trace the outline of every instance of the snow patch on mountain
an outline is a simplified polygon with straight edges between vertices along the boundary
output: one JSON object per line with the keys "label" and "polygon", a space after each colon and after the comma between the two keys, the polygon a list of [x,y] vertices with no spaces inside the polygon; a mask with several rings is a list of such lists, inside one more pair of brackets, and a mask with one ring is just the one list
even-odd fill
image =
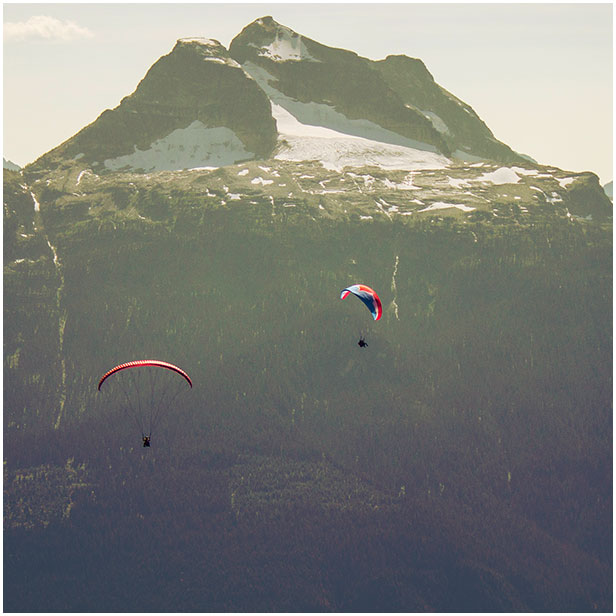
{"label": "snow patch on mountain", "polygon": [[565,178],[562,178],[558,180],[559,183],[562,188],[566,188],[567,186],[575,181],[575,178],[569,177]]}
{"label": "snow patch on mountain", "polygon": [[234,60],[230,58],[225,58],[214,56],[208,56],[203,58],[204,61],[217,63],[220,64],[224,64],[233,68],[237,68],[241,69],[241,65]]}
{"label": "snow patch on mountain", "polygon": [[76,181],[76,186],[78,186],[85,175],[86,176],[94,176],[94,175],[90,169],[83,169],[79,174]]}
{"label": "snow patch on mountain", "polygon": [[340,172],[345,167],[377,166],[386,169],[400,169],[404,170],[448,167],[450,161],[442,155],[424,150],[381,142],[347,134],[322,126],[302,123],[284,107],[272,102],[272,113],[278,125],[279,137],[279,145],[275,158],[279,160],[304,161],[314,160],[320,162],[326,169]]}
{"label": "snow patch on mountain", "polygon": [[[570,184],[576,180],[572,177],[556,178],[553,173],[541,173],[536,169],[528,169],[521,167],[515,166],[513,167],[501,167],[493,171],[486,172],[471,181],[486,183],[491,183],[496,185],[511,184],[516,184],[521,180],[521,176],[528,176],[540,179],[553,179],[557,181],[562,188],[566,188]],[[559,170],[553,170],[555,174]]]}
{"label": "snow patch on mountain", "polygon": [[417,211],[422,212],[445,209],[456,208],[466,212],[473,211],[475,208],[468,206],[464,204],[456,203],[448,203],[439,201],[431,204],[427,207]]}
{"label": "snow patch on mountain", "polygon": [[241,69],[241,66],[236,61],[229,57],[227,51],[218,40],[201,37],[187,37],[176,40],[178,45],[198,45],[204,61],[218,63]]}
{"label": "snow patch on mountain", "polygon": [[276,37],[274,41],[268,45],[260,48],[259,55],[270,59],[277,62],[296,61],[300,61],[305,60],[315,62],[320,62],[309,53],[303,41],[301,36],[284,26],[278,25],[276,32]]}
{"label": "snow patch on mountain", "polygon": [[268,180],[261,177],[257,177],[251,180],[252,185],[253,184],[260,184],[264,186],[273,183],[273,180]]}
{"label": "snow patch on mountain", "polygon": [[[539,176],[539,171],[536,169],[528,169],[516,166],[511,168],[513,171],[519,175],[534,176],[540,177]],[[550,177],[550,175],[542,174],[541,177]]]}
{"label": "snow patch on mountain", "polygon": [[495,184],[495,185],[508,184],[513,184],[518,183],[521,179],[517,173],[517,168],[502,167],[492,172],[487,172],[476,178],[476,181]]}
{"label": "snow patch on mountain", "polygon": [[214,39],[207,38],[203,37],[184,37],[179,39],[178,38],[178,42],[183,43],[196,43],[208,47],[220,47],[220,42]]}
{"label": "snow patch on mountain", "polygon": [[254,158],[255,154],[246,150],[244,145],[231,129],[224,127],[208,128],[197,119],[186,128],[174,130],[167,136],[152,143],[148,150],[139,150],[135,145],[133,153],[104,161],[105,168],[114,171],[124,169],[141,170],[149,172],[225,166],[234,164],[243,160]]}
{"label": "snow patch on mountain", "polygon": [[423,115],[429,119],[434,127],[437,131],[443,134],[450,134],[450,131],[448,127],[445,123],[438,115],[433,112],[429,111],[422,111]]}
{"label": "snow patch on mountain", "polygon": [[458,189],[466,188],[470,188],[471,184],[465,179],[461,179],[448,177],[448,184],[452,187]]}
{"label": "snow patch on mountain", "polygon": [[399,190],[421,190],[421,187],[414,185],[413,172],[410,172],[400,183],[395,183],[386,178],[383,182],[386,187],[389,188]]}

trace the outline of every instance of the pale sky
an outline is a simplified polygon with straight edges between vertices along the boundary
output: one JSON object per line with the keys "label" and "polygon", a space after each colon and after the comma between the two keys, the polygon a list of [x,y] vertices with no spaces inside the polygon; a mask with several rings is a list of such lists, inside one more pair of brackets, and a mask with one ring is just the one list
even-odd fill
{"label": "pale sky", "polygon": [[179,37],[199,36],[217,39],[227,48],[234,37],[254,19],[267,15],[303,35],[326,45],[348,49],[376,61],[390,54],[403,54],[423,60],[437,83],[473,107],[499,140],[543,164],[553,165],[568,171],[593,171],[604,184],[613,179],[613,14],[612,2],[592,4],[412,3],[200,3],[183,4],[145,3],[43,3],[33,4],[4,2],[3,75],[3,156],[22,166],[64,141],[133,92],[152,64],[170,51]]}

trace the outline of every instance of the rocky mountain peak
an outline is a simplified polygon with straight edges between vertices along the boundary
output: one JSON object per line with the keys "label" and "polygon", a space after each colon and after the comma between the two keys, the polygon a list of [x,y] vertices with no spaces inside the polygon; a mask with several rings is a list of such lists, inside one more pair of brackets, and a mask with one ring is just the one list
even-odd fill
{"label": "rocky mountain peak", "polygon": [[228,51],[216,40],[204,38],[183,38],[178,40],[172,51],[155,62],[132,94],[123,99],[118,107],[106,111],[94,122],[37,161],[34,166],[52,166],[61,160],[78,159],[99,171],[111,170],[156,171],[232,164],[239,161],[267,157],[276,143],[276,127],[266,95],[229,55]]}
{"label": "rocky mountain peak", "polygon": [[476,162],[483,159],[507,163],[523,162],[524,158],[496,139],[472,108],[437,84],[422,60],[402,55],[389,55],[385,60],[373,61],[348,50],[322,45],[278,23],[270,17],[263,17],[248,25],[230,44],[230,53],[260,84],[272,101],[297,117],[311,117],[310,123],[336,130],[352,135],[372,139],[376,133],[381,141],[445,155],[453,158]]}
{"label": "rocky mountain peak", "polygon": [[176,44],[177,46],[184,45],[195,46],[200,47],[204,49],[211,50],[216,50],[217,53],[226,53],[226,50],[218,40],[202,37],[187,37],[178,39]]}
{"label": "rocky mountain peak", "polygon": [[211,60],[220,62],[236,68],[241,68],[240,65],[231,58],[228,51],[218,40],[201,37],[188,37],[178,39],[174,48],[171,53],[190,53],[195,54],[205,60]]}
{"label": "rocky mountain peak", "polygon": [[[444,157],[469,161],[490,160],[502,163],[520,163],[525,159],[497,140],[471,107],[437,84],[422,60],[395,54],[376,62],[345,49],[325,46],[275,21],[271,16],[264,16],[247,25],[232,41],[228,50],[217,40],[199,36],[179,38],[172,51],[155,62],[132,94],[123,99],[118,107],[103,112],[97,120],[34,163],[33,168],[48,169],[77,160],[98,172],[126,170],[147,172],[227,165],[251,159],[265,159],[286,149],[288,160],[305,160],[297,152],[309,152],[312,158],[316,148],[301,143],[309,126],[334,132],[342,137],[341,145],[357,150],[358,143],[347,144],[346,137],[369,139],[371,152],[375,143],[403,148],[406,159],[409,151],[423,153],[419,158]],[[293,121],[291,140],[287,129]]]}
{"label": "rocky mountain peak", "polygon": [[324,47],[313,41],[306,38],[289,28],[277,22],[268,16],[256,20],[247,26],[232,42],[230,46],[231,55],[241,63],[259,58],[272,62],[292,62],[307,61],[315,62],[319,61],[314,52],[315,48]]}
{"label": "rocky mountain peak", "polygon": [[407,74],[415,76],[418,85],[424,85],[428,83],[434,83],[434,78],[427,68],[424,62],[420,59],[411,57],[401,54],[394,55],[389,55],[383,60],[375,62],[378,65],[386,64],[391,67],[398,70],[404,70]]}

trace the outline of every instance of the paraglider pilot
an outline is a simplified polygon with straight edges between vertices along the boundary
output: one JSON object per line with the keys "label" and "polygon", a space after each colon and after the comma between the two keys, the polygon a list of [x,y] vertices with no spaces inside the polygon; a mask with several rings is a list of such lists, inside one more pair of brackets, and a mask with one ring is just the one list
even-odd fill
{"label": "paraglider pilot", "polygon": [[143,447],[150,447],[150,440],[151,436],[149,435],[145,435],[145,433],[142,437],[143,443]]}
{"label": "paraglider pilot", "polygon": [[363,336],[361,336],[359,342],[358,340],[358,345],[362,348],[367,347],[368,345]]}

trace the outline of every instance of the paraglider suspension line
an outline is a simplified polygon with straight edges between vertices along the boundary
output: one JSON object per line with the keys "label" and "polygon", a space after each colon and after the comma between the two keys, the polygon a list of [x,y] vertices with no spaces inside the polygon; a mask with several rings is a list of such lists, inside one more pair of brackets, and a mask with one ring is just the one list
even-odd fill
{"label": "paraglider suspension line", "polygon": [[118,380],[118,385],[124,397],[126,413],[131,416],[142,435],[151,435],[161,414],[165,409],[169,409],[185,388],[185,384],[181,381],[164,383],[160,381],[160,375],[154,374],[154,370],[148,370],[147,375],[131,371]]}

